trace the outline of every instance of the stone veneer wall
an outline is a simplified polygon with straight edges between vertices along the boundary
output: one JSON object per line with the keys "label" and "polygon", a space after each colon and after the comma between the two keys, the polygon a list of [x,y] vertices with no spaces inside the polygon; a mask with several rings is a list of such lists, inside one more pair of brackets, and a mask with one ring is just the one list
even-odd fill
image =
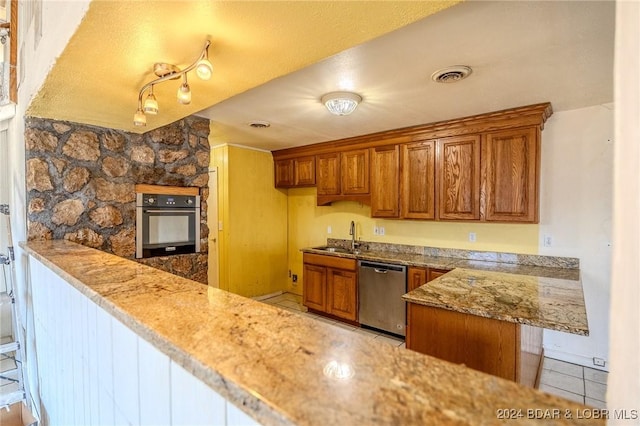
{"label": "stone veneer wall", "polygon": [[190,117],[141,135],[105,128],[38,118],[27,118],[25,132],[28,239],[66,239],[127,258],[135,259],[135,184],[146,184],[199,187],[201,196],[201,253],[160,257],[138,260],[142,263],[207,284],[208,229],[207,224],[208,172],[210,152],[208,140],[209,120],[196,117]]}

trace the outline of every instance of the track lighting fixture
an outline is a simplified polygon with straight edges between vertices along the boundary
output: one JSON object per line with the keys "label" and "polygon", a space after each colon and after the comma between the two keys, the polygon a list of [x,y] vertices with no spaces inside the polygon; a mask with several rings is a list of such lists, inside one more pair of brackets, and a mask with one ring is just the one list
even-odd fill
{"label": "track lighting fixture", "polygon": [[[159,111],[158,102],[153,92],[154,85],[170,80],[174,80],[182,77],[182,84],[178,87],[177,96],[178,102],[185,105],[190,104],[191,100],[191,91],[187,79],[187,72],[195,69],[197,76],[203,80],[209,80],[213,72],[213,67],[208,58],[208,49],[211,43],[207,40],[202,51],[194,63],[182,70],[172,64],[160,63],[154,64],[154,72],[158,78],[144,85],[139,92],[138,101],[138,107],[134,117],[134,126],[146,126],[146,114],[156,115]],[[146,100],[142,101],[144,93],[149,90]]]}

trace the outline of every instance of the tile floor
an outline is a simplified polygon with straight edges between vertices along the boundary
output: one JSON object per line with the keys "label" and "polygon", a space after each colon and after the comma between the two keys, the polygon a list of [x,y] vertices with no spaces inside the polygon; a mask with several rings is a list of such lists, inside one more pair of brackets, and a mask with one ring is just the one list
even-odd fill
{"label": "tile floor", "polygon": [[[594,369],[549,358],[545,358],[543,364],[543,370],[540,382],[540,390],[558,396],[577,402],[602,409],[606,408],[605,400],[607,377],[608,373]],[[284,293],[261,301],[291,311],[305,315],[314,319],[340,327],[385,343],[404,348],[405,344],[403,340],[370,330],[356,327],[308,312],[302,304],[301,296],[290,293]]]}

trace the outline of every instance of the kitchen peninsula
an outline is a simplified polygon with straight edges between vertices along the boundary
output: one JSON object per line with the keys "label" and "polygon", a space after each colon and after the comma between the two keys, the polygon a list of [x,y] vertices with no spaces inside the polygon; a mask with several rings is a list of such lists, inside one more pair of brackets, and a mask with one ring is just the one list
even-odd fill
{"label": "kitchen peninsula", "polygon": [[[175,423],[174,416],[193,398],[199,398],[191,415],[222,412],[222,422],[208,417],[199,420],[224,425],[237,408],[264,425],[389,424],[491,424],[504,422],[504,412],[523,413],[522,424],[540,424],[536,413],[563,413],[560,417],[546,418],[546,424],[603,424],[602,419],[577,419],[575,414],[586,407],[502,379],[414,352],[385,345],[321,322],[213,288],[106,253],[64,240],[22,242],[21,247],[28,253],[35,321],[35,335],[43,402],[53,419],[57,413],[53,407],[90,407],[89,395],[103,395],[103,387],[110,386],[100,404],[112,396],[119,419],[134,423],[145,423],[148,412],[156,416],[165,411],[164,396],[171,407],[170,418],[161,423]],[[99,318],[111,318],[108,333],[96,333],[99,360],[123,348],[130,351],[112,359],[113,378],[102,380],[105,370],[98,368],[92,378],[91,345],[79,344],[91,336],[91,321],[74,336],[74,315],[90,317],[93,308]],[[61,369],[54,363],[59,346],[50,344],[69,342],[64,352],[82,365],[89,363],[83,374],[56,376]],[[174,369],[190,376],[190,385],[179,389],[154,386],[156,380]],[[64,307],[52,327],[43,319],[60,306]],[[202,399],[199,395],[212,391],[222,403]],[[144,411],[148,392],[158,400]],[[153,360],[169,358],[167,363],[149,362]],[[123,331],[128,337],[124,340],[117,338]],[[71,392],[55,392],[62,386]],[[574,413],[571,419],[564,413]]]}
{"label": "kitchen peninsula", "polygon": [[[578,259],[570,258],[471,251],[374,243],[362,243],[368,250],[354,253],[345,248],[348,242],[344,240],[328,240],[329,247],[303,249],[306,255],[325,255],[409,266],[410,272],[408,280],[409,293],[402,297],[408,302],[407,317],[407,348],[537,388],[543,355],[542,344],[542,328],[582,335],[589,335]],[[436,275],[419,272],[438,270]]]}

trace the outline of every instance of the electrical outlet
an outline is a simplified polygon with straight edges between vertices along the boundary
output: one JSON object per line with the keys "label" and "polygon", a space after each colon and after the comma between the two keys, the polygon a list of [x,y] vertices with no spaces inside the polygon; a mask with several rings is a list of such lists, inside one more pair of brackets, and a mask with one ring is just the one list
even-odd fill
{"label": "electrical outlet", "polygon": [[379,227],[379,235],[383,236],[384,234],[385,236],[385,228],[383,227]]}
{"label": "electrical outlet", "polygon": [[468,237],[469,242],[476,242],[476,233],[474,232],[469,232]]}
{"label": "electrical outlet", "polygon": [[553,240],[551,235],[547,234],[545,234],[543,238],[543,243],[544,247],[551,247],[553,243]]}
{"label": "electrical outlet", "polygon": [[605,361],[604,359],[595,357],[593,359],[593,364],[596,366],[601,367],[605,367],[606,362]]}
{"label": "electrical outlet", "polygon": [[327,234],[331,234],[332,232],[332,228],[329,224],[329,226],[327,226]]}
{"label": "electrical outlet", "polygon": [[293,283],[297,283],[298,278],[297,274],[293,274],[292,277],[292,281]]}

